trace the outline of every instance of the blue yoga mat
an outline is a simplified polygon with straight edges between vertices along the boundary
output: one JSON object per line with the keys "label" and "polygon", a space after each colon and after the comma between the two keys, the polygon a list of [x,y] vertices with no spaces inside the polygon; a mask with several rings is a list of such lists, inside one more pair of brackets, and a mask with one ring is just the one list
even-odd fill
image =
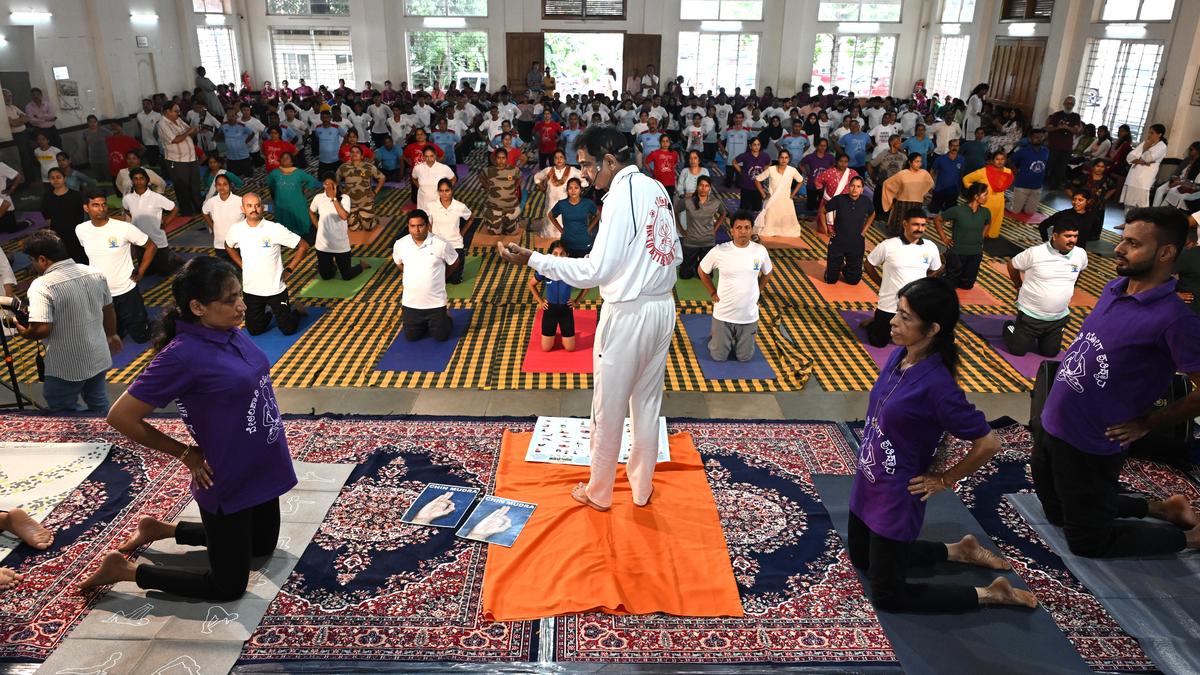
{"label": "blue yoga mat", "polygon": [[301,318],[299,326],[293,334],[285,336],[280,332],[273,319],[269,330],[257,336],[250,336],[252,341],[265,352],[271,364],[275,363],[328,311],[327,307],[311,307],[307,307],[307,315]]}
{"label": "blue yoga mat", "polygon": [[[1033,610],[1013,607],[987,607],[978,611],[956,614],[896,613],[876,609],[876,613],[903,669],[908,675],[958,673],[1009,675],[1016,673],[1092,673],[1046,609],[1039,607]],[[1000,552],[954,492],[941,492],[929,499],[921,539],[952,542],[970,533],[995,552]],[[1016,574],[952,563],[944,563],[931,567],[913,569],[924,580],[939,583],[985,586],[998,576],[1005,576],[1015,587],[1028,588]],[[850,492],[853,478],[849,476],[813,475],[812,482],[843,541],[847,540]],[[867,581],[860,571],[859,576],[865,588]]]}
{"label": "blue yoga mat", "polygon": [[450,309],[453,325],[449,338],[439,343],[428,336],[410,343],[405,337],[401,328],[396,337],[375,366],[375,370],[388,371],[427,372],[443,372],[447,367],[451,357],[461,338],[465,335],[474,311],[467,309]]}
{"label": "blue yoga mat", "polygon": [[[142,343],[135,342],[130,336],[126,335],[122,340],[123,348],[113,356],[113,364],[111,369],[115,370],[125,368],[150,348],[150,342]],[[155,325],[164,311],[164,307],[148,307],[147,312],[153,333]]]}
{"label": "blue yoga mat", "polygon": [[747,362],[739,362],[731,354],[729,360],[722,362],[714,361],[710,354],[708,345],[711,331],[712,316],[708,314],[683,314],[681,317],[690,343],[706,379],[775,379],[776,375],[756,345],[754,356]]}

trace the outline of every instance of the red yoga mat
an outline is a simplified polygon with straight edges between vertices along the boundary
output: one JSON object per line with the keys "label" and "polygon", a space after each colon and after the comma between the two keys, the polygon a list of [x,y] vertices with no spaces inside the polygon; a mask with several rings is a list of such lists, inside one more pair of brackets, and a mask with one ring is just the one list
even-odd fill
{"label": "red yoga mat", "polygon": [[589,374],[593,372],[593,347],[598,318],[596,310],[574,310],[576,334],[576,349],[572,353],[562,349],[561,338],[556,338],[554,350],[547,352],[541,351],[541,326],[543,313],[540,309],[536,312],[532,333],[528,342],[521,371],[527,373],[580,373]]}

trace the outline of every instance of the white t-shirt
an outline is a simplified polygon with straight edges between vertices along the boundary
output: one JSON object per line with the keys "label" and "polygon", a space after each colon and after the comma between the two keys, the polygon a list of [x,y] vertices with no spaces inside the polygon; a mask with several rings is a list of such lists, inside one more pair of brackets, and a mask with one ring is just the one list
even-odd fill
{"label": "white t-shirt", "polygon": [[930,239],[922,239],[920,244],[908,243],[901,237],[893,237],[885,240],[873,248],[867,258],[870,263],[878,268],[882,267],[882,282],[879,293],[878,309],[885,312],[896,313],[898,305],[897,292],[909,282],[926,277],[928,272],[940,269],[942,265],[937,247]]}
{"label": "white t-shirt", "polygon": [[903,113],[899,116],[899,122],[902,136],[906,138],[912,136],[915,132],[915,128],[921,118],[918,113],[910,110]]}
{"label": "white t-shirt", "polygon": [[1018,293],[1017,306],[1019,310],[1036,319],[1049,321],[1063,318],[1069,314],[1069,304],[1072,299],[1076,282],[1081,272],[1088,266],[1088,254],[1078,245],[1065,255],[1054,249],[1049,242],[1026,249],[1012,259],[1013,268],[1024,272],[1024,280]]}
{"label": "white t-shirt", "polygon": [[455,179],[455,172],[447,165],[436,161],[431,167],[424,161],[412,166],[412,176],[418,183],[418,189],[417,202],[418,208],[428,211],[428,205],[438,200],[437,185],[442,178]]}
{"label": "white t-shirt", "polygon": [[888,151],[890,137],[899,133],[899,125],[893,123],[889,125],[880,125],[873,127],[870,133],[876,146],[871,157],[876,157]]}
{"label": "white t-shirt", "polygon": [[226,238],[226,245],[239,249],[243,265],[243,293],[263,297],[274,296],[284,292],[286,288],[282,281],[283,267],[281,247],[294,248],[301,242],[300,236],[274,221],[262,220],[258,226],[252,227],[244,219],[231,226]]}
{"label": "white t-shirt", "polygon": [[219,251],[224,251],[229,228],[235,223],[243,220],[242,201],[238,195],[232,193],[223,201],[219,194],[212,197],[205,201],[202,208],[202,213],[212,218],[213,224],[214,248]]}
{"label": "white t-shirt", "polygon": [[[328,195],[323,192],[316,195],[310,203],[310,211],[318,214],[318,221],[315,248],[319,251],[329,253],[343,253],[351,250],[348,234],[348,222],[340,217],[333,201]],[[351,200],[349,195],[343,194],[340,199],[343,209],[349,212],[351,208]]]}
{"label": "white t-shirt", "polygon": [[169,211],[175,208],[175,203],[164,196],[147,188],[143,194],[139,195],[134,191],[125,194],[122,200],[123,207],[130,215],[133,224],[147,234],[157,247],[161,249],[169,247],[168,237],[162,227],[162,217],[164,211]]}
{"label": "white t-shirt", "polygon": [[[6,254],[0,251],[0,286],[7,284],[16,285],[17,279]],[[0,293],[2,293],[3,289],[0,289]]]}
{"label": "white t-shirt", "polygon": [[4,162],[0,162],[0,204],[9,203],[11,208],[13,205],[9,191],[9,186],[13,178],[18,176],[19,172]]}
{"label": "white t-shirt", "polygon": [[767,249],[759,243],[751,242],[744,248],[738,248],[731,240],[711,249],[700,262],[700,269],[710,275],[715,268],[720,271],[717,288],[720,301],[715,304],[713,314],[714,318],[727,323],[738,324],[751,324],[758,321],[759,277],[769,275],[772,267]]}
{"label": "white t-shirt", "polygon": [[863,110],[863,114],[866,118],[868,125],[868,127],[874,129],[882,124],[882,120],[887,111],[881,107],[869,107]]}
{"label": "white t-shirt", "polygon": [[38,161],[41,175],[41,180],[47,183],[49,170],[58,167],[57,156],[62,150],[54,146],[50,146],[44,150],[34,145],[33,152],[36,160]]}
{"label": "white t-shirt", "polygon": [[961,127],[954,121],[948,124],[944,123],[935,125],[929,130],[933,137],[935,144],[934,153],[940,155],[949,153],[949,142],[954,139],[961,139],[963,135]]}
{"label": "white t-shirt", "polygon": [[401,302],[403,307],[415,309],[432,309],[446,306],[448,298],[445,287],[445,274],[447,265],[452,265],[458,260],[458,255],[453,246],[447,241],[434,234],[430,234],[418,247],[412,236],[402,237],[395,242],[393,249],[393,259],[396,264],[403,265],[403,286]]}
{"label": "white t-shirt", "polygon": [[157,146],[158,142],[155,134],[158,122],[163,117],[160,113],[152,110],[150,113],[142,112],[138,112],[136,116],[139,125],[141,140],[144,146]]}
{"label": "white t-shirt", "polygon": [[256,153],[260,151],[262,138],[265,134],[266,128],[264,124],[257,118],[253,116],[247,119],[241,117],[237,118],[239,123],[254,132],[248,141],[248,150],[252,153]]}
{"label": "white t-shirt", "polygon": [[90,220],[76,226],[75,233],[88,257],[90,266],[99,270],[104,274],[111,295],[115,297],[135,289],[136,283],[131,279],[134,269],[129,245],[144,246],[149,239],[147,234],[129,223],[109,218],[104,226],[95,227]]}
{"label": "white t-shirt", "polygon": [[465,247],[460,228],[460,221],[471,218],[472,213],[468,207],[460,201],[452,199],[450,207],[443,207],[439,199],[430,204],[425,209],[429,217],[432,231],[434,234],[450,243],[453,248],[458,249]]}

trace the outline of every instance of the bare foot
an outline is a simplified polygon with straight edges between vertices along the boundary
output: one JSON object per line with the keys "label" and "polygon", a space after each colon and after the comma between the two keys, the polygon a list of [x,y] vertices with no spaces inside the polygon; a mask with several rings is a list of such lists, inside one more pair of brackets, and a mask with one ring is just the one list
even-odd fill
{"label": "bare foot", "polygon": [[22,510],[18,508],[9,511],[7,529],[18,537],[26,544],[36,549],[43,550],[49,547],[53,539],[53,535],[48,530]]}
{"label": "bare foot", "polygon": [[135,581],[136,566],[127,560],[121,553],[113,552],[106,555],[99,569],[84,581],[79,584],[79,590],[85,591],[113,584],[122,581]]}
{"label": "bare foot", "polygon": [[1149,503],[1149,515],[1172,523],[1180,527],[1191,529],[1200,525],[1200,520],[1188,500],[1183,495],[1174,495],[1165,500]]}
{"label": "bare foot", "polygon": [[371,268],[371,264],[369,262],[366,258],[362,258],[359,262],[360,266],[365,270]]}
{"label": "bare foot", "polygon": [[175,533],[175,526],[151,517],[142,517],[139,521],[137,528],[127,541],[117,549],[122,553],[130,553],[145,545],[161,540],[173,537]]}
{"label": "bare foot", "polygon": [[1010,570],[1011,566],[1006,560],[981,544],[973,535],[968,534],[956,543],[947,545],[950,561],[999,570]]}
{"label": "bare foot", "polygon": [[0,591],[7,590],[12,588],[18,585],[22,578],[22,575],[17,574],[16,572],[8,568],[0,568]]}
{"label": "bare foot", "polygon": [[634,502],[635,506],[641,507],[645,507],[649,506],[652,498],[654,494],[654,487],[652,484],[650,494],[643,503],[639,504],[636,502]]}
{"label": "bare foot", "polygon": [[1014,588],[1007,579],[1001,577],[996,579],[988,586],[984,588],[977,588],[981,604],[995,604],[1019,606],[1030,608],[1036,608],[1038,604],[1036,597],[1028,591]]}
{"label": "bare foot", "polygon": [[573,499],[582,504],[601,512],[605,512],[609,511],[611,507],[603,507],[593,502],[588,496],[586,490],[586,484],[581,482],[572,490],[571,495]]}
{"label": "bare foot", "polygon": [[861,321],[858,325],[859,328],[865,329],[869,327],[873,320],[874,319],[868,319]]}

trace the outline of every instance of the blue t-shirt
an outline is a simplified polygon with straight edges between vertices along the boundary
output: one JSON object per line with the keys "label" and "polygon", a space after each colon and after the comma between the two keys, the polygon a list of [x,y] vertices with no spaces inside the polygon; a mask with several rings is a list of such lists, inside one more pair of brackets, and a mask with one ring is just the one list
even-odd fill
{"label": "blue t-shirt", "polygon": [[281,128],[281,140],[293,143],[296,143],[301,140],[300,135],[288,125],[284,124]]}
{"label": "blue t-shirt", "polygon": [[868,144],[872,138],[866,133],[862,132],[845,134],[839,143],[843,150],[849,157],[849,165],[852,167],[862,167],[866,165],[867,158],[866,156]]}
{"label": "blue t-shirt", "polygon": [[558,280],[552,280],[545,276],[539,273],[535,273],[535,278],[539,281],[544,283],[544,297],[546,301],[553,305],[564,305],[568,303],[573,293],[577,290],[564,281]]}
{"label": "blue t-shirt", "polygon": [[249,139],[254,136],[254,131],[240,124],[222,124],[219,131],[223,134],[227,160],[241,160],[248,159],[250,155],[248,144]]}
{"label": "blue t-shirt", "polygon": [[728,157],[730,161],[734,160],[740,155],[747,151],[750,135],[750,131],[744,128],[740,129],[730,128],[721,133],[720,138],[724,142]]}
{"label": "blue t-shirt", "polygon": [[342,137],[347,133],[345,128],[334,126],[327,127],[318,126],[311,132],[318,137],[318,158],[321,163],[331,164],[339,161],[339,150]]}
{"label": "blue t-shirt", "polygon": [[646,131],[638,136],[638,141],[643,157],[647,156],[651,153],[661,148],[661,141],[662,131]]}
{"label": "blue t-shirt", "polygon": [[928,157],[934,146],[933,142],[930,138],[918,139],[915,135],[903,141],[902,148],[906,153],[919,153],[923,156],[923,161],[927,161]]}
{"label": "blue t-shirt", "polygon": [[551,212],[553,216],[561,217],[563,227],[562,242],[570,251],[589,251],[593,242],[587,227],[592,216],[599,211],[591,199],[581,199],[579,203],[572,205],[567,198],[556,203]]}
{"label": "blue t-shirt", "polygon": [[789,164],[799,170],[801,160],[810,143],[807,137],[803,135],[795,136],[788,134],[783,137],[777,142],[778,146],[787,150],[790,154],[790,159]]}
{"label": "blue t-shirt", "polygon": [[936,158],[933,163],[933,168],[936,175],[935,179],[934,192],[943,192],[958,188],[960,184],[965,162],[961,154],[952,160],[949,155],[942,155]]}
{"label": "blue t-shirt", "polygon": [[379,162],[380,168],[386,171],[392,171],[398,169],[403,155],[402,149],[398,146],[393,145],[390,150],[386,146],[380,147],[374,150],[375,157]]}
{"label": "blue t-shirt", "polygon": [[583,129],[564,129],[560,134],[560,138],[564,145],[564,150],[567,164],[573,166],[579,166],[577,151],[577,140]]}
{"label": "blue t-shirt", "polygon": [[[446,131],[435,131],[429,134],[430,140],[444,152],[444,156],[441,161],[453,168],[457,163],[455,148],[460,139],[457,133]],[[514,138],[514,143],[518,139]]]}
{"label": "blue t-shirt", "polygon": [[1016,170],[1016,174],[1013,185],[1015,188],[1030,189],[1041,189],[1044,183],[1047,163],[1049,158],[1049,149],[1045,146],[1035,147],[1031,145],[1022,147],[1012,154],[1011,158]]}

